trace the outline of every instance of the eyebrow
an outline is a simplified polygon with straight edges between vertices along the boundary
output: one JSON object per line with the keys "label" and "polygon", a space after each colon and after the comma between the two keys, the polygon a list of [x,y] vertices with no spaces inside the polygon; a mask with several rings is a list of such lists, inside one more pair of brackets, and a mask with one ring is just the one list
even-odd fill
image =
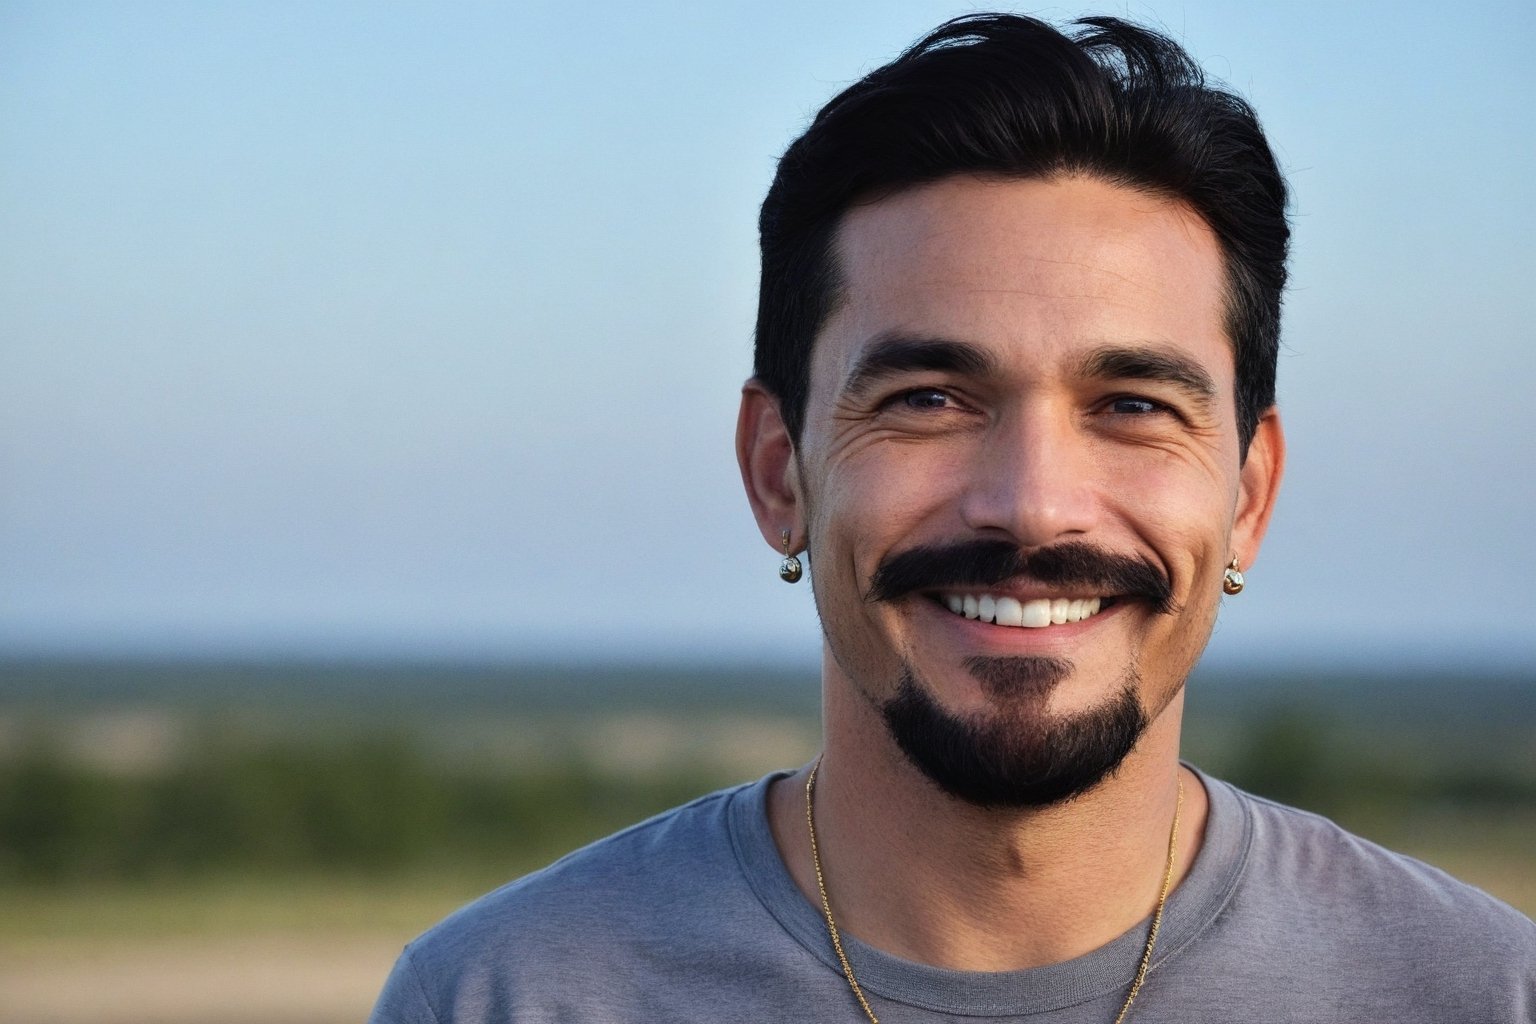
{"label": "eyebrow", "polygon": [[880,336],[866,347],[841,389],[844,395],[857,396],[881,380],[901,373],[913,371],[939,371],[981,376],[994,372],[997,362],[990,353],[974,345],[949,339],[888,333]]}
{"label": "eyebrow", "polygon": [[1178,352],[1157,347],[1105,347],[1088,354],[1080,365],[1079,372],[1085,378],[1121,380],[1145,380],[1172,385],[1192,398],[1208,404],[1217,400],[1217,388],[1210,374],[1194,360]]}

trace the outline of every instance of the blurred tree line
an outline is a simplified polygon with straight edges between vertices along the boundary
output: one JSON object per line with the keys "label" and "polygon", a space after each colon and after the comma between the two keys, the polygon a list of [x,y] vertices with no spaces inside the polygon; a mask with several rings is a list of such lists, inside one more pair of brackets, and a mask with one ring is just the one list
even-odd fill
{"label": "blurred tree line", "polygon": [[1243,740],[1216,769],[1217,774],[1251,792],[1338,819],[1389,824],[1429,812],[1480,815],[1536,815],[1536,777],[1515,761],[1502,761],[1486,748],[1479,754],[1474,740],[1469,750],[1465,735],[1453,744],[1429,729],[1373,728],[1368,724],[1343,722],[1312,706],[1280,706],[1252,716],[1243,731]]}
{"label": "blurred tree line", "polygon": [[108,881],[248,871],[270,873],[301,870],[383,871],[434,864],[532,864],[704,792],[722,782],[703,770],[618,777],[572,761],[531,772],[508,773],[439,766],[420,745],[402,734],[347,739],[336,744],[270,743],[254,747],[202,745],[156,771],[125,773],[67,758],[51,745],[34,741],[18,756],[0,762],[0,882]]}
{"label": "blurred tree line", "polygon": [[[66,755],[62,746],[41,733],[0,759],[0,882],[29,883],[135,880],[247,871],[267,873],[304,870],[389,871],[438,865],[506,865],[521,871],[599,836],[737,779],[719,765],[670,762],[635,772],[600,771],[575,756],[515,769],[446,758],[410,730],[392,729],[341,737],[233,743],[208,735],[163,763],[125,772]],[[1516,765],[1459,756],[1412,735],[1394,734],[1390,740],[1357,725],[1345,728],[1304,707],[1277,708],[1227,725],[1226,739],[1196,759],[1202,766],[1253,792],[1324,813],[1380,838],[1444,811],[1536,824],[1536,778]]]}

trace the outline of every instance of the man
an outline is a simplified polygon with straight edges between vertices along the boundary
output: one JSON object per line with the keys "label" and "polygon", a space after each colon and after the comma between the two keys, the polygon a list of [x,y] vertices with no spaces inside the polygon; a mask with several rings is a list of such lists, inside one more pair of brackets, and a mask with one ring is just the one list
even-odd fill
{"label": "man", "polygon": [[762,211],[763,270],[755,374],[743,390],[737,449],[753,513],[792,582],[813,554],[813,587],[824,630],[824,754],[799,772],[707,797],[589,847],[464,909],[406,949],[374,1014],[377,1021],[1234,1021],[1512,1021],[1536,1016],[1536,924],[1478,892],[1305,814],[1247,796],[1178,761],[1184,683],[1212,631],[1221,595],[1240,592],[1273,508],[1284,459],[1274,380],[1287,237],[1284,184],[1252,112],[1240,99],[1209,87],[1174,43],[1114,19],[1088,19],[1070,37],[1032,19],[983,15],[952,22],[832,100],[784,157]]}

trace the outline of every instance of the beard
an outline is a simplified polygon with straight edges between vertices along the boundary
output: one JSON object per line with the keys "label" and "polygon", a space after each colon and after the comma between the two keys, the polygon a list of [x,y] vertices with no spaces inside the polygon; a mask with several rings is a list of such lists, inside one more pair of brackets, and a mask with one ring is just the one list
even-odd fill
{"label": "beard", "polygon": [[1118,693],[1096,707],[1070,715],[1050,716],[1046,705],[1055,686],[1073,670],[1070,661],[1044,657],[972,657],[964,665],[991,699],[992,709],[959,715],[940,706],[909,665],[904,666],[896,694],[879,706],[887,728],[907,759],[944,792],[977,806],[993,809],[1037,808],[1063,802],[1092,789],[1113,774],[1138,741],[1149,721],[1137,694],[1135,671],[1130,671]]}
{"label": "beard", "polygon": [[[1068,715],[1051,715],[1048,706],[1052,691],[1074,670],[1070,661],[1048,657],[972,657],[962,663],[988,697],[989,708],[960,715],[943,708],[909,663],[904,663],[894,696],[877,704],[888,730],[909,761],[945,793],[983,808],[1034,808],[1064,802],[1095,787],[1114,773],[1148,726],[1148,715],[1138,696],[1140,680],[1133,666],[1126,670],[1119,690],[1095,707]],[[969,540],[909,549],[881,560],[865,596],[869,602],[896,602],[931,589],[966,586],[985,587],[1012,579],[1027,579],[1140,601],[1156,615],[1176,612],[1169,574],[1144,556],[1119,554],[1082,542],[1069,542],[1027,553],[1003,540]]]}

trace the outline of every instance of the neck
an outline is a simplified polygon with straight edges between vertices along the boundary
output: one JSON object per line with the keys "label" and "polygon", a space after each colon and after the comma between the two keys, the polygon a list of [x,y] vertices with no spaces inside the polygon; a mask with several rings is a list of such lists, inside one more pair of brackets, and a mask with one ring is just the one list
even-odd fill
{"label": "neck", "polygon": [[[1154,909],[1162,883],[1181,770],[1176,757],[1183,696],[1178,694],[1156,718],[1115,775],[1084,795],[1050,808],[987,810],[947,796],[913,767],[891,741],[878,713],[860,695],[827,687],[826,746],[816,784],[815,820],[826,885],[839,928],[868,944],[907,959],[953,969],[979,971],[1015,970],[1066,961],[1096,949],[1146,918]],[[778,783],[770,797],[770,820],[781,854],[805,897],[819,907],[804,804],[806,771]],[[1187,775],[1174,879],[1182,878],[1199,847],[1206,809],[1205,793],[1193,776]]]}

